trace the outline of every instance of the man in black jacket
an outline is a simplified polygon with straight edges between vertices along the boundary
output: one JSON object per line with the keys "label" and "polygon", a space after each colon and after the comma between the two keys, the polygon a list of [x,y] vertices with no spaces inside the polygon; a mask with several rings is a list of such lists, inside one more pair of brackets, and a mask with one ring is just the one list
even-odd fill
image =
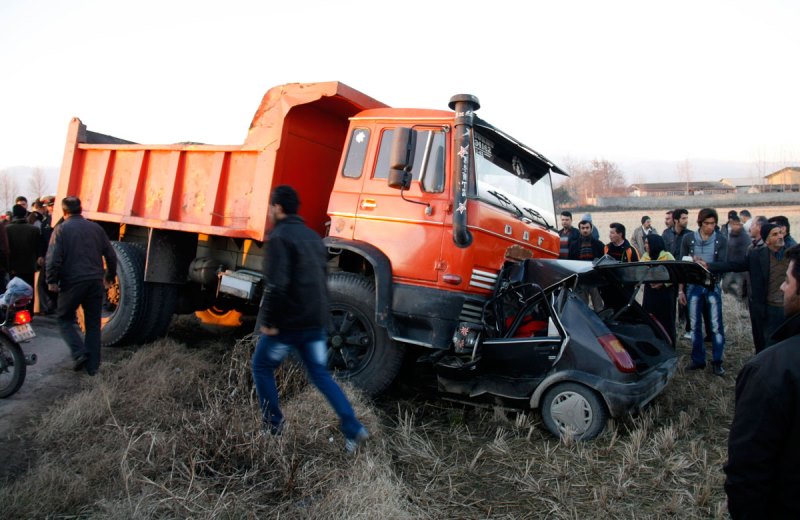
{"label": "man in black jacket", "polygon": [[728,509],[734,519],[800,518],[800,413],[800,247],[795,246],[785,252],[790,261],[782,288],[786,319],[773,336],[777,343],[758,354],[745,365],[737,378],[735,414],[730,430],[728,446],[728,460],[724,467],[726,475],[725,489],[728,496]]}
{"label": "man in black jacket", "polygon": [[[578,225],[580,236],[578,240],[570,243],[569,255],[569,259],[574,260],[593,261],[604,256],[604,244],[599,240],[594,238],[593,233],[594,228],[591,221],[581,220]],[[598,311],[603,308],[603,301],[599,290],[595,287],[588,287],[578,286],[576,293],[587,305],[591,299],[592,308]]]}
{"label": "man in black jacket", "polygon": [[[100,348],[101,312],[104,295],[104,287],[110,287],[116,277],[117,257],[103,229],[97,224],[83,218],[80,198],[69,196],[61,200],[65,221],[54,229],[46,259],[46,276],[49,291],[58,292],[57,317],[62,337],[69,347],[75,360],[74,369],[78,371],[85,367],[88,375],[95,375],[100,365]],[[79,306],[83,308],[86,337],[82,338],[76,329],[76,311]]]}
{"label": "man in black jacket", "polygon": [[[10,278],[19,277],[33,288],[35,284],[35,275],[40,249],[40,233],[38,228],[27,221],[27,210],[19,204],[15,204],[12,209],[13,220],[6,227],[10,252],[9,263],[9,272]],[[29,310],[33,312],[34,299],[32,298],[28,306]]]}
{"label": "man in black jacket", "polygon": [[270,199],[270,220],[275,224],[268,237],[264,271],[266,285],[258,318],[260,335],[252,359],[252,373],[262,412],[264,432],[280,435],[284,424],[274,373],[292,347],[298,353],[312,382],[327,399],[339,417],[341,429],[345,437],[345,450],[352,453],[368,438],[368,432],[355,416],[354,410],[341,389],[332,378],[327,369],[327,325],[329,318],[327,286],[327,254],[321,239],[297,214],[300,199],[293,188],[283,185],[275,188]]}
{"label": "man in black jacket", "polygon": [[604,254],[604,244],[599,240],[594,238],[593,233],[593,225],[591,221],[581,220],[578,225],[579,233],[579,239],[570,243],[569,248],[569,253],[568,258],[572,260],[580,260],[593,261],[594,259],[601,258]]}

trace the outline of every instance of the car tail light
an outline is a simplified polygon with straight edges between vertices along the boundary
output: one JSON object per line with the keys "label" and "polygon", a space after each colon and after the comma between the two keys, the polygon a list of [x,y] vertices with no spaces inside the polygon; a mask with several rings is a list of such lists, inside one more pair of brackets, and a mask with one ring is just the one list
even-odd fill
{"label": "car tail light", "polygon": [[630,373],[635,372],[635,365],[629,354],[624,348],[622,344],[614,334],[609,334],[598,337],[598,340],[615,365],[621,372]]}
{"label": "car tail light", "polygon": [[31,318],[30,314],[28,310],[17,311],[14,318],[14,325],[21,325],[26,324],[31,322]]}

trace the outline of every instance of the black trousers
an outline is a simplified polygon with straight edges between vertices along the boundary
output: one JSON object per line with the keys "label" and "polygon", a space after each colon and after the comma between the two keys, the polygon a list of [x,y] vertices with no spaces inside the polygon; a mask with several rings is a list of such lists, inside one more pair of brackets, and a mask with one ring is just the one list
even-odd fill
{"label": "black trousers", "polygon": [[[100,337],[101,323],[101,312],[105,289],[102,280],[89,280],[91,281],[80,282],[61,288],[58,295],[57,318],[62,337],[69,347],[74,358],[84,354],[89,355],[85,370],[93,375],[100,366],[100,353],[101,341]],[[83,307],[85,330],[85,337],[81,337],[76,321],[76,311],[79,306]]]}
{"label": "black trousers", "polygon": [[55,313],[56,307],[57,294],[48,290],[45,270],[40,270],[36,289],[37,297],[39,301],[39,306],[40,314],[46,315]]}

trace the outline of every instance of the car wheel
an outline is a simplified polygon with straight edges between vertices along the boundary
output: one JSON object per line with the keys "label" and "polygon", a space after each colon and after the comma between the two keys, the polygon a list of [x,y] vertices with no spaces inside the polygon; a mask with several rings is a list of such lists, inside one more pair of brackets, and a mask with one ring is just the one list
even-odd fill
{"label": "car wheel", "polygon": [[559,437],[567,436],[577,440],[589,440],[598,436],[603,430],[607,421],[608,413],[605,405],[597,394],[587,387],[576,383],[560,383],[549,389],[543,399],[541,409],[543,422],[552,434]]}

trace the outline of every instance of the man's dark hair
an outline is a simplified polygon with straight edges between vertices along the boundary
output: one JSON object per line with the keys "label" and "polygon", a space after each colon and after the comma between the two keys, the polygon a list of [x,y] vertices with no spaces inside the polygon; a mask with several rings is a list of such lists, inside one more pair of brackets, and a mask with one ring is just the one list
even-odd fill
{"label": "man's dark hair", "polygon": [[81,202],[79,198],[75,196],[66,196],[62,201],[62,208],[64,213],[68,215],[79,215],[82,213],[82,209]]}
{"label": "man's dark hair", "polygon": [[739,213],[740,216],[745,216],[749,218],[751,218],[751,213],[746,209],[742,210]]}
{"label": "man's dark hair", "polygon": [[21,195],[19,196],[17,196],[15,200],[15,203],[20,203],[18,202],[22,201],[27,203],[28,201],[26,197]]}
{"label": "man's dark hair", "polygon": [[664,213],[666,214],[670,214],[668,215],[672,216],[674,212],[674,210],[668,210]]}
{"label": "man's dark hair", "polygon": [[297,213],[300,203],[297,192],[290,186],[286,185],[280,185],[273,189],[270,201],[271,205],[280,205],[285,213],[288,215],[292,215]]}
{"label": "man's dark hair", "polygon": [[702,222],[709,218],[713,218],[715,220],[715,224],[719,222],[718,214],[716,210],[712,208],[703,208],[698,212],[697,223],[698,225],[702,225]]}
{"label": "man's dark hair", "polygon": [[[791,273],[795,280],[800,280],[800,244],[788,248],[785,252],[785,255],[790,263],[791,267]],[[796,294],[800,294],[800,283],[798,283]]]}
{"label": "man's dark hair", "polygon": [[593,226],[592,222],[587,220],[581,220],[578,224],[579,229],[580,227],[580,226],[589,224],[590,230]]}
{"label": "man's dark hair", "polygon": [[641,217],[641,224],[643,224],[647,221],[652,219],[648,216],[646,215]]}
{"label": "man's dark hair", "polygon": [[563,216],[569,217],[571,219],[574,217],[570,211],[562,211],[560,215]]}
{"label": "man's dark hair", "polygon": [[14,220],[24,219],[27,216],[28,212],[24,207],[16,203],[12,208],[12,216]]}
{"label": "man's dark hair", "polygon": [[787,217],[782,215],[774,216],[768,219],[768,222],[773,223],[786,228],[786,235],[790,234],[790,226],[789,221]]}
{"label": "man's dark hair", "polygon": [[626,229],[624,225],[620,223],[611,223],[609,227],[612,229],[614,229],[617,233],[621,235],[624,240],[625,237]]}
{"label": "man's dark hair", "polygon": [[764,224],[768,223],[768,221],[767,217],[763,216],[756,216],[754,220],[755,224],[759,226],[763,226]]}
{"label": "man's dark hair", "polygon": [[728,218],[729,222],[741,222],[741,220],[739,216],[737,215],[733,215]]}
{"label": "man's dark hair", "polygon": [[682,215],[688,215],[688,211],[687,209],[679,208],[681,209],[676,209],[672,212],[673,220],[675,221],[679,221]]}

